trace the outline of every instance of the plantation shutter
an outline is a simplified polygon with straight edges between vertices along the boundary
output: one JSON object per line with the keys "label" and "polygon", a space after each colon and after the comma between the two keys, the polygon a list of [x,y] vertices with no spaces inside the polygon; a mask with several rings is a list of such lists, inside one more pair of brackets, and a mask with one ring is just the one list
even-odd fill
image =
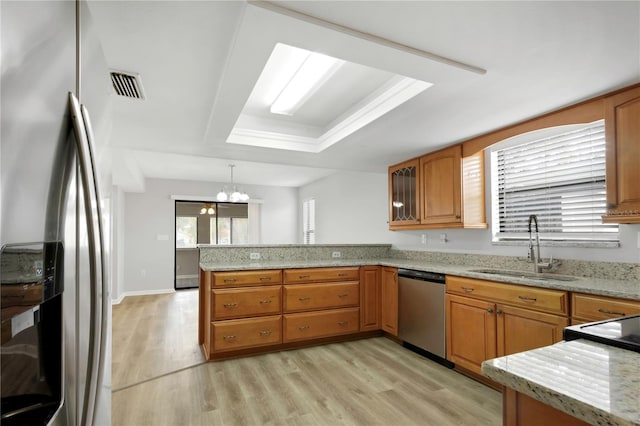
{"label": "plantation shutter", "polygon": [[315,244],[315,199],[310,199],[303,202],[303,234],[304,244]]}
{"label": "plantation shutter", "polygon": [[497,166],[497,203],[499,222],[497,237],[522,239],[528,231],[528,219],[530,215],[537,215],[541,234],[546,233],[548,238],[568,240],[575,239],[617,239],[618,226],[614,224],[603,224],[601,218],[606,210],[604,120],[599,120],[584,127],[557,135],[502,149],[496,151],[494,156]]}

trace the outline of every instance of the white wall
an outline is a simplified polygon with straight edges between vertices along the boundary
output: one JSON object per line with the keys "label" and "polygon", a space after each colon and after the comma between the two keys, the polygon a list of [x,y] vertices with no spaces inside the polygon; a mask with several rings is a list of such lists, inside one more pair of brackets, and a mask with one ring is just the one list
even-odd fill
{"label": "white wall", "polygon": [[[438,230],[388,231],[388,187],[387,174],[363,173],[340,173],[311,183],[299,189],[300,204],[306,198],[316,198],[316,243],[389,243],[398,249],[459,252],[464,253],[516,256],[527,256],[527,246],[504,246],[492,244],[492,229],[452,229]],[[639,240],[640,225],[620,225],[620,248],[543,247],[541,251],[545,258],[551,255],[555,258],[618,262],[638,262],[640,258]],[[490,189],[487,183],[486,193],[487,218],[490,218]],[[446,234],[446,243],[440,241],[440,234]],[[422,234],[426,235],[427,244],[422,244]]]}
{"label": "white wall", "polygon": [[[201,182],[157,179],[147,179],[144,193],[126,193],[124,199],[124,231],[123,254],[120,258],[123,264],[123,280],[121,297],[127,294],[137,294],[170,291],[174,288],[174,240],[175,224],[173,195],[201,196],[203,201],[212,200],[222,183]],[[262,239],[261,243],[291,244],[296,242],[298,225],[297,218],[297,192],[294,188],[257,186],[244,185],[243,188],[255,199],[260,199]]]}
{"label": "white wall", "polygon": [[[388,230],[387,195],[387,173],[372,173],[340,172],[299,188],[299,196],[300,204],[297,210],[302,217],[302,201],[311,198],[315,199],[316,217],[316,244],[365,243],[391,243],[393,237],[392,232]],[[302,228],[298,229],[299,240],[302,244]]]}

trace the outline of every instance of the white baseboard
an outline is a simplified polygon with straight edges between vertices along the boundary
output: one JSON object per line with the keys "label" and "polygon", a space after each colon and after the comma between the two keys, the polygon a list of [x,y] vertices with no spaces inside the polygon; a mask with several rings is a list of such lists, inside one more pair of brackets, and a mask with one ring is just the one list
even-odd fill
{"label": "white baseboard", "polygon": [[116,305],[121,303],[125,297],[130,296],[152,295],[157,294],[161,294],[174,293],[176,289],[161,289],[159,290],[150,290],[134,291],[124,292],[120,297],[116,299],[112,299],[112,305]]}

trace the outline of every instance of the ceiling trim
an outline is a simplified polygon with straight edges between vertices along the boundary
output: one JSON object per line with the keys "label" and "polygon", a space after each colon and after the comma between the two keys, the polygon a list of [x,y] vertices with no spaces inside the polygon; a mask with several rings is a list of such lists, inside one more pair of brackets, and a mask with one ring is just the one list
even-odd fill
{"label": "ceiling trim", "polygon": [[430,52],[380,37],[373,34],[364,32],[345,26],[286,8],[269,1],[255,0],[248,0],[249,4],[277,13],[346,34],[355,37],[418,56],[441,63],[467,71],[477,74],[486,74],[486,70],[482,68],[452,59]]}
{"label": "ceiling trim", "polygon": [[403,76],[395,76],[379,89],[332,122],[321,136],[316,138],[285,133],[243,128],[234,128],[227,139],[227,143],[318,153],[326,149],[382,116],[433,85],[432,83],[426,82]]}

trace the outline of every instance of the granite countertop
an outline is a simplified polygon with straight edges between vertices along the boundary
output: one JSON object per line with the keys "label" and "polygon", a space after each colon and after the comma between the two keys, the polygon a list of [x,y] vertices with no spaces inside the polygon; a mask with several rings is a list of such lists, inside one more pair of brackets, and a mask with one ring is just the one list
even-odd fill
{"label": "granite countertop", "polygon": [[410,260],[389,258],[377,259],[348,259],[313,260],[274,260],[270,261],[231,263],[200,263],[200,268],[206,271],[223,271],[269,269],[356,266],[379,265],[433,272],[494,281],[568,291],[594,294],[629,299],[640,299],[640,282],[636,281],[613,280],[598,278],[576,277],[571,281],[548,279],[541,280],[536,278],[513,276],[507,276],[477,272],[478,270],[487,269],[483,267],[446,264],[439,264],[417,260]]}
{"label": "granite countertop", "polygon": [[493,380],[591,424],[598,425],[640,425],[640,353],[585,340],[574,340],[486,361],[482,365],[483,374]]}

